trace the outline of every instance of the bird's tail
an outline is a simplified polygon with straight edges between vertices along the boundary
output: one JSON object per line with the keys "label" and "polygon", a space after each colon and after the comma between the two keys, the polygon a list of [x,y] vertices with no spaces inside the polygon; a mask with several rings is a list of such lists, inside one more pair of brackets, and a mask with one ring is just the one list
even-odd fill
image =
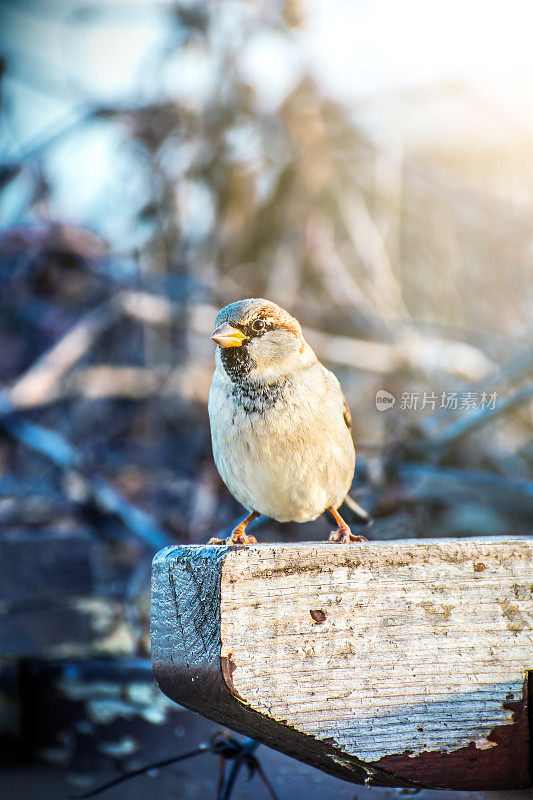
{"label": "bird's tail", "polygon": [[359,523],[368,527],[373,524],[373,520],[367,512],[349,495],[347,495],[344,500],[342,505],[349,510],[353,518],[348,521]]}

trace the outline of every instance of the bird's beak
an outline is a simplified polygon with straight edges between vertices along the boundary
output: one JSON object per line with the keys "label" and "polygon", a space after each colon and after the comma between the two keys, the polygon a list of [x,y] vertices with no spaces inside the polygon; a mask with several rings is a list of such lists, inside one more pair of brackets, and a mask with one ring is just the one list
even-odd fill
{"label": "bird's beak", "polygon": [[225,322],[214,331],[211,337],[217,344],[224,348],[233,347],[238,347],[242,345],[243,341],[247,338],[242,331],[230,325],[229,323]]}

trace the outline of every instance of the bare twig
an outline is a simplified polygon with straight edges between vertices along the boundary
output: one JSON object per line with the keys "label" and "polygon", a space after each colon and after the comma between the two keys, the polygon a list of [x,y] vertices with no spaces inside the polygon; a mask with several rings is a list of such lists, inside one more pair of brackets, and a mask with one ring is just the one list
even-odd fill
{"label": "bare twig", "polygon": [[363,291],[346,266],[335,246],[330,222],[324,215],[314,214],[307,220],[306,233],[306,244],[311,257],[314,270],[322,285],[325,293],[337,306],[349,305],[363,314],[372,313],[381,319],[380,308],[375,304],[375,300]]}
{"label": "bare twig", "polygon": [[[529,376],[533,373],[533,347],[529,346],[513,356],[503,364],[497,367],[472,384],[471,391],[476,392],[489,392],[522,380]],[[422,421],[420,428],[428,435],[433,433],[447,420],[454,416],[456,410],[451,408],[442,408],[430,414]]]}
{"label": "bare twig", "polygon": [[277,797],[261,766],[254,753],[259,744],[255,739],[247,739],[243,742],[238,742],[238,748],[234,747],[235,741],[230,737],[228,740],[231,750],[227,747],[224,753],[224,742],[221,743],[221,751],[225,758],[234,760],[232,766],[227,776],[220,787],[217,796],[217,800],[230,800],[231,794],[234,787],[241,768],[246,765],[249,771],[250,778],[257,772],[259,776],[266,788],[272,800],[277,800]]}
{"label": "bare twig", "polygon": [[372,274],[372,278],[369,282],[368,293],[375,305],[379,309],[386,319],[398,318],[399,314],[408,317],[408,311],[403,301],[401,288],[394,272],[384,239],[373,217],[370,213],[363,194],[359,192],[354,194],[351,200],[345,197],[340,198],[335,196],[337,206],[351,240],[354,251],[360,254],[366,266]]}
{"label": "bare twig", "polygon": [[26,164],[37,158],[46,148],[78,126],[95,116],[100,111],[97,109],[83,108],[78,110],[74,110],[70,112],[60,121],[56,121],[40,134],[28,145],[24,151],[19,152],[17,160],[5,166],[13,170],[18,170],[22,164]]}
{"label": "bare twig", "polygon": [[120,366],[101,364],[77,369],[65,382],[63,389],[60,394],[61,398],[76,396],[93,399],[115,398],[142,399],[160,392],[163,384],[170,374],[167,368],[152,367]]}
{"label": "bare twig", "polygon": [[147,292],[121,291],[111,300],[90,311],[54,345],[31,365],[8,391],[10,406],[18,410],[31,408],[51,403],[72,393],[100,397],[120,395],[130,397],[141,397],[155,392],[164,376],[163,370],[145,368],[100,366],[89,368],[73,380],[70,387],[62,387],[62,381],[66,375],[92,347],[98,337],[116,321],[121,313],[146,323],[155,325],[170,324],[179,311],[179,307],[165,298]]}
{"label": "bare twig", "polygon": [[473,388],[480,390],[483,388],[495,388],[512,383],[533,373],[533,342],[530,342],[530,346],[522,350],[512,357],[505,363],[497,368],[483,379],[483,386],[478,385]]}
{"label": "bare twig", "polygon": [[170,324],[175,321],[182,309],[180,305],[160,295],[146,291],[123,290],[116,295],[115,300],[115,304],[127,315],[147,324],[158,325],[165,325]]}
{"label": "bare twig", "polygon": [[120,776],[105,783],[94,789],[82,794],[69,795],[69,800],[87,800],[133,778],[137,777],[153,770],[183,761],[206,752],[212,752],[212,746],[206,744],[202,744],[192,751],[149,764]]}
{"label": "bare twig", "polygon": [[35,362],[11,388],[8,393],[11,406],[18,409],[28,408],[54,400],[60,395],[58,385],[61,379],[75,363],[87,353],[99,335],[113,322],[116,316],[111,304],[105,303],[90,312],[49,350]]}
{"label": "bare twig", "polygon": [[[491,421],[496,417],[508,412],[525,402],[533,398],[533,384],[527,384],[520,389],[504,398],[492,407],[488,406],[483,409],[477,409],[459,418],[434,437],[431,442],[431,449],[436,448],[441,452],[447,449],[464,435]],[[426,442],[423,447],[428,447]]]}
{"label": "bare twig", "polygon": [[[254,753],[259,743],[252,739],[247,739],[241,742],[231,736],[216,734],[210,744],[201,744],[193,750],[183,754],[154,762],[115,778],[87,792],[69,796],[69,800],[87,800],[100,794],[124,782],[159,768],[175,764],[208,752],[218,755],[221,761],[217,791],[217,800],[230,800],[231,794],[242,766],[247,765],[251,779],[256,771],[267,790],[271,800],[278,800],[275,792],[264,771]],[[228,760],[234,761],[226,779],[225,777],[225,765]]]}
{"label": "bare twig", "polygon": [[477,487],[488,492],[504,492],[525,498],[531,498],[533,502],[533,481],[509,478],[491,473],[447,467],[434,467],[425,463],[410,463],[401,465],[395,470],[402,478],[410,480],[418,480],[432,486],[440,486],[440,492],[444,494],[449,493],[454,486],[457,490],[465,490],[465,487]]}
{"label": "bare twig", "polygon": [[268,779],[260,763],[257,761],[256,768],[259,776],[266,788],[272,800],[278,800],[277,795],[272,785]]}

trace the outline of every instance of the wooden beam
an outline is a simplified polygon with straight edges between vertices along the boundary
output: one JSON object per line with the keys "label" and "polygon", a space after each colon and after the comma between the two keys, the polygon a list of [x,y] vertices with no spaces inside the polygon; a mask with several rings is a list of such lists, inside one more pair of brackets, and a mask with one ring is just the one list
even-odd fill
{"label": "wooden beam", "polygon": [[522,788],[531,785],[527,691],[528,671],[533,670],[533,538],[514,539],[417,540],[347,545],[308,543],[238,547],[187,546],[165,548],[154,559],[152,602],[152,654],[154,673],[163,691],[176,701],[224,725],[343,779],[375,786],[413,786],[462,789]]}

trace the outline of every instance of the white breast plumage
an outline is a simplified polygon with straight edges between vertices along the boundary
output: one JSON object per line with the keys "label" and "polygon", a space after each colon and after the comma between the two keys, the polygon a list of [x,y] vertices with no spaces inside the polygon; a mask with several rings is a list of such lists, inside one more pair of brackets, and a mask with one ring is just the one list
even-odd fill
{"label": "white breast plumage", "polygon": [[341,504],[350,487],[355,468],[355,452],[351,436],[343,417],[343,398],[337,379],[316,360],[279,383],[233,384],[218,359],[208,403],[215,463],[230,492],[247,508],[281,521],[305,521],[315,519],[329,506],[336,508]]}

